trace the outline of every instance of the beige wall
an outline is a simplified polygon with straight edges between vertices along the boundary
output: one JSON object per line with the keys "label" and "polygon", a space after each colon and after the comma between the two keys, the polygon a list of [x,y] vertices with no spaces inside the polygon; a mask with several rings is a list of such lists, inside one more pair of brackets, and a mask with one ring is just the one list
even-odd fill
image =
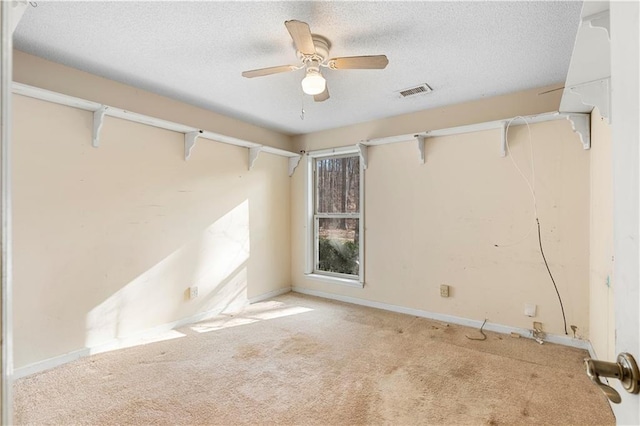
{"label": "beige wall", "polygon": [[590,290],[590,339],[595,351],[599,358],[613,361],[615,357],[615,328],[613,296],[614,283],[613,270],[614,263],[613,238],[613,195],[612,150],[611,128],[600,115],[598,110],[594,109],[591,118],[591,143],[590,188],[591,197],[590,246],[590,274],[589,278]]}
{"label": "beige wall", "polygon": [[[496,130],[426,139],[426,165],[419,164],[416,143],[402,143],[369,148],[369,168],[365,171],[366,207],[365,287],[360,289],[306,279],[304,275],[305,231],[305,162],[301,162],[292,182],[292,283],[302,288],[456,316],[531,329],[533,320],[543,322],[546,331],[564,335],[560,310],[556,295],[540,255],[535,229],[524,241],[509,247],[494,247],[521,240],[533,222],[531,197],[526,185],[509,159],[499,157],[500,132]],[[565,304],[568,325],[576,325],[581,336],[588,336],[589,318],[589,152],[584,150],[568,121],[562,120],[531,125],[535,151],[538,206],[545,251]],[[532,110],[528,99],[535,103],[535,91],[426,112],[422,116],[442,116],[441,123],[457,124],[553,110],[558,104],[538,105]],[[380,128],[375,122],[332,131],[298,137],[298,143],[307,150],[355,143],[365,137],[382,136],[371,129]],[[513,155],[526,173],[530,173],[526,126],[517,126],[509,133]],[[522,314],[526,302],[538,304],[538,315],[534,320]],[[421,121],[410,125],[393,127],[395,133],[409,133],[425,123]],[[452,286],[452,298],[441,298],[438,291],[441,283]]]}
{"label": "beige wall", "polygon": [[[263,153],[248,172],[248,149],[203,140],[198,142],[189,161],[184,161],[184,135],[139,124],[107,117],[103,127],[100,149],[91,148],[92,113],[20,96],[14,96],[13,191],[14,243],[14,332],[15,364],[17,368],[71,352],[104,345],[196,314],[246,302],[247,298],[290,286],[289,181],[287,159]],[[61,87],[71,83],[67,79],[83,78],[94,83],[88,95],[75,94],[90,99],[109,98],[113,89],[148,113],[156,107],[156,96],[47,64],[47,71],[58,70]],[[172,107],[168,119],[185,123],[195,108],[165,100]],[[249,126],[232,134],[274,140],[275,133]],[[191,301],[186,297],[188,286],[199,286],[199,297]]]}
{"label": "beige wall", "polygon": [[[533,320],[522,314],[525,301],[538,304],[538,319],[550,333],[563,333],[557,298],[540,257],[534,231],[518,244],[498,248],[494,246],[522,239],[532,223],[530,194],[508,158],[498,157],[500,137],[498,130],[427,139],[427,164],[419,165],[416,144],[406,143],[370,148],[370,167],[366,172],[366,286],[360,290],[304,279],[304,215],[305,161],[301,161],[292,180],[287,175],[287,159],[262,154],[251,172],[247,171],[247,149],[200,140],[188,162],[183,161],[183,135],[107,117],[99,149],[91,148],[91,113],[18,96],[15,100],[14,189],[15,290],[14,294],[16,368],[82,348],[96,346],[237,301],[290,285],[457,316],[529,328]],[[292,138],[18,52],[14,60],[16,81],[241,138],[293,150],[346,145],[365,139],[474,123],[557,110],[561,91],[540,95],[547,87]],[[576,324],[582,337],[589,334],[589,158],[566,120],[532,125],[536,156],[538,203],[546,252],[564,300],[569,324]],[[528,174],[526,127],[516,126],[510,131],[513,154]],[[184,291],[191,285],[199,285],[200,297],[189,302]],[[437,290],[443,282],[452,286],[452,298],[441,299]]]}

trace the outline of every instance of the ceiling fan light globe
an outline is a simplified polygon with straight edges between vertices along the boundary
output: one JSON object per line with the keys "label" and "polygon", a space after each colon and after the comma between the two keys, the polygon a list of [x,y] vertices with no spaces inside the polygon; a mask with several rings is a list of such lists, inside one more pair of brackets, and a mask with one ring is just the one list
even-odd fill
{"label": "ceiling fan light globe", "polygon": [[302,88],[304,93],[310,95],[317,95],[324,92],[326,85],[326,81],[321,74],[317,73],[308,73],[306,77],[301,81]]}

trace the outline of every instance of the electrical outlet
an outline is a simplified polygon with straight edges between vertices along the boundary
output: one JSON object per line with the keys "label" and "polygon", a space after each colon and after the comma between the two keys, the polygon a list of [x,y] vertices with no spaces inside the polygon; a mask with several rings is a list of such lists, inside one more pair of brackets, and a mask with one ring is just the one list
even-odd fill
{"label": "electrical outlet", "polygon": [[190,299],[194,299],[198,297],[198,288],[197,286],[193,286],[189,288],[189,297]]}
{"label": "electrical outlet", "polygon": [[537,305],[529,303],[526,303],[525,306],[524,311],[524,315],[528,316],[529,317],[535,317],[536,315]]}
{"label": "electrical outlet", "polygon": [[533,321],[533,329],[537,331],[542,331],[542,323],[540,322],[535,321],[534,323]]}
{"label": "electrical outlet", "polygon": [[441,297],[449,297],[449,286],[447,285],[441,285],[440,288],[440,293]]}

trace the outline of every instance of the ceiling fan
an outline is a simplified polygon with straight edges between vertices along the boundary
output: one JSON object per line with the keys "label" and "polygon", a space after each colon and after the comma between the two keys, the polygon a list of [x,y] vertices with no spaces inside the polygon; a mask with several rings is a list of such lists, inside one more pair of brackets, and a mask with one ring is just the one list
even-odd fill
{"label": "ceiling fan", "polygon": [[324,37],[316,34],[312,34],[307,23],[296,20],[288,20],[285,24],[293,40],[298,58],[303,63],[299,65],[286,65],[252,70],[243,72],[242,76],[248,78],[259,77],[279,73],[293,71],[305,68],[306,75],[301,83],[303,92],[314,97],[315,102],[321,102],[329,99],[329,92],[325,80],[320,70],[320,66],[334,70],[341,69],[384,69],[388,63],[388,58],[384,55],[340,57],[328,59],[330,46],[330,42]]}

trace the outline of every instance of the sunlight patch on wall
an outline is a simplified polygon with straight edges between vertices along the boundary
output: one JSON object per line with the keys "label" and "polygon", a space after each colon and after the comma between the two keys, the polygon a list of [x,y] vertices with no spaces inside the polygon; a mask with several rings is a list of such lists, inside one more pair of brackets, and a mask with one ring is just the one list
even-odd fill
{"label": "sunlight patch on wall", "polygon": [[[246,265],[250,256],[249,201],[245,200],[204,230],[199,237],[187,243],[122,287],[88,313],[86,319],[86,333],[85,346],[89,348],[107,344],[146,332],[161,324],[167,324],[208,311],[213,315],[228,309],[237,309],[248,304],[247,293],[247,276]],[[188,299],[188,288],[192,286],[197,286],[199,295],[194,299]]]}
{"label": "sunlight patch on wall", "polygon": [[232,275],[228,277],[214,288],[209,290],[205,293],[201,293],[199,297],[200,301],[200,306],[198,310],[202,312],[215,312],[211,315],[216,315],[222,312],[236,311],[244,307],[248,304],[247,289],[248,284],[247,271],[246,267],[242,267],[241,269],[234,271]]}

